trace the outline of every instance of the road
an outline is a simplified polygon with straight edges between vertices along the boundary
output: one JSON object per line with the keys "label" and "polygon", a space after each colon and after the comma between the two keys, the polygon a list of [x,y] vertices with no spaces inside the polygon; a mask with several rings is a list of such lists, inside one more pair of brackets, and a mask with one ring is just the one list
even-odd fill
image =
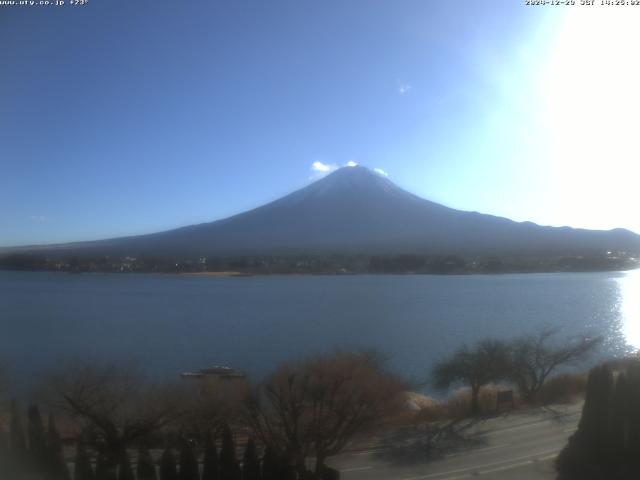
{"label": "road", "polygon": [[[566,444],[568,438],[576,429],[582,406],[577,404],[515,412],[477,421],[466,432],[474,445],[450,452],[437,460],[400,460],[390,452],[398,453],[403,447],[384,447],[384,439],[375,439],[363,449],[353,450],[333,459],[330,465],[341,471],[341,480],[450,480],[477,477],[489,479],[550,480],[555,478],[553,462],[558,453]],[[418,433],[404,443],[408,449],[420,447]]]}

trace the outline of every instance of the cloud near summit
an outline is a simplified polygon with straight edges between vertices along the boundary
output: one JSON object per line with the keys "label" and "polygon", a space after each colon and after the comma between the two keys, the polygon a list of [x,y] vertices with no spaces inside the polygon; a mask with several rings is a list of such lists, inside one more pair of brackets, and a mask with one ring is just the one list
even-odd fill
{"label": "cloud near summit", "polygon": [[[354,167],[358,165],[358,163],[352,160],[351,160],[341,166],[335,163],[324,163],[320,161],[314,161],[311,165],[312,173],[309,178],[310,180],[314,180],[322,177],[342,167]],[[381,176],[388,177],[389,175],[387,172],[380,168],[373,168],[372,170]]]}
{"label": "cloud near summit", "polygon": [[324,173],[328,173],[337,169],[339,165],[333,164],[326,164],[322,162],[318,161],[314,161],[311,167],[313,171],[318,172]]}

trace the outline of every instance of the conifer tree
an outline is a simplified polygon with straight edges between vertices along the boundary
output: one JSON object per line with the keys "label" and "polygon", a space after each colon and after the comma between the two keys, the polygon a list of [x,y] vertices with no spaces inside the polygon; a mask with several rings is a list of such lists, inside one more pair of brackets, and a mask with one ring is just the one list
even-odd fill
{"label": "conifer tree", "polygon": [[161,457],[160,462],[160,480],[178,480],[178,475],[176,465],[175,457],[172,450],[170,448],[166,448]]}
{"label": "conifer tree", "polygon": [[252,438],[249,438],[245,450],[243,458],[242,479],[245,480],[261,480],[260,466],[255,443]]}
{"label": "conifer tree", "polygon": [[[577,431],[570,438],[568,444],[557,457],[556,465],[560,480],[607,479],[619,478],[615,472],[626,467],[616,460],[620,449],[624,450],[624,444],[629,442],[623,438],[626,434],[624,426],[629,423],[625,417],[625,405],[629,400],[624,398],[629,392],[626,376],[620,376],[621,382],[614,391],[614,379],[611,369],[605,365],[591,369],[587,383],[585,401]],[[618,412],[614,411],[618,408],[622,409]]]}
{"label": "conifer tree", "polygon": [[266,447],[263,459],[262,480],[295,480],[299,478],[293,465],[289,462],[287,458],[271,447]]}
{"label": "conifer tree", "polygon": [[629,426],[627,442],[627,448],[629,464],[636,472],[640,472],[640,408],[637,407],[640,405],[640,361],[635,361],[629,367],[627,371],[627,387],[628,403],[629,407],[628,412],[628,420]]}
{"label": "conifer tree", "polygon": [[121,456],[118,471],[118,480],[135,480],[134,474],[131,466],[130,459],[126,450]]}
{"label": "conifer tree", "polygon": [[242,474],[235,455],[235,446],[232,432],[228,425],[225,425],[223,431],[223,436],[222,447],[220,455],[220,480],[241,480]]}
{"label": "conifer tree", "polygon": [[267,445],[264,452],[262,462],[262,480],[280,480],[280,468],[277,455],[273,448],[271,446]]}
{"label": "conifer tree", "polygon": [[34,405],[30,405],[27,414],[27,432],[30,456],[35,472],[44,473],[47,471],[47,449],[44,425],[38,407]]}
{"label": "conifer tree", "polygon": [[180,459],[179,480],[199,480],[199,471],[198,462],[189,441],[184,441],[180,453]]}
{"label": "conifer tree", "polygon": [[612,409],[610,417],[610,428],[608,434],[609,438],[606,441],[608,460],[613,464],[619,465],[628,461],[628,449],[630,418],[630,410],[632,407],[629,403],[631,399],[630,396],[629,385],[626,374],[624,372],[618,375],[613,394],[612,405]]}
{"label": "conifer tree", "polygon": [[10,441],[9,439],[11,456],[17,461],[24,462],[26,457],[27,451],[25,436],[18,406],[14,399],[11,404],[10,433],[9,431]]}
{"label": "conifer tree", "polygon": [[215,442],[210,434],[208,434],[205,445],[203,464],[202,480],[219,480],[219,462]]}
{"label": "conifer tree", "polygon": [[138,453],[137,476],[137,480],[157,480],[156,469],[152,458],[147,447],[141,446]]}
{"label": "conifer tree", "polygon": [[25,437],[19,408],[15,400],[12,400],[11,405],[9,433],[8,460],[7,468],[12,475],[20,475],[25,473],[28,460],[28,455]]}
{"label": "conifer tree", "polygon": [[48,470],[51,480],[70,480],[70,476],[65,459],[61,440],[58,432],[53,414],[50,414],[47,436],[48,466],[47,470]]}
{"label": "conifer tree", "polygon": [[96,470],[95,474],[96,480],[117,480],[117,474],[116,470],[113,465],[110,461],[106,453],[100,452],[97,459],[96,464]]}
{"label": "conifer tree", "polygon": [[581,418],[579,424],[579,429],[585,437],[593,449],[597,450],[601,443],[606,440],[607,425],[610,403],[612,397],[613,381],[613,375],[609,367],[602,365],[591,370],[587,383],[585,401]]}
{"label": "conifer tree", "polygon": [[92,467],[90,458],[82,441],[78,441],[76,445],[76,451],[74,471],[74,480],[95,480],[95,475]]}
{"label": "conifer tree", "polygon": [[[280,480],[295,480],[300,477],[296,474],[296,470],[293,465],[281,457],[280,458]],[[314,478],[312,473],[310,478]],[[305,472],[306,475],[310,472]]]}
{"label": "conifer tree", "polygon": [[0,478],[9,478],[9,474],[10,462],[11,458],[9,452],[9,447],[8,438],[5,431],[0,424]]}

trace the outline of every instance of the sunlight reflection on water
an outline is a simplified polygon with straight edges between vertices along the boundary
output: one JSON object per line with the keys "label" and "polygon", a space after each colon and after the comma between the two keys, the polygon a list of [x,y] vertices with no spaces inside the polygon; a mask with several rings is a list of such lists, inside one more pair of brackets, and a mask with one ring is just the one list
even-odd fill
{"label": "sunlight reflection on water", "polygon": [[626,272],[625,275],[617,280],[619,285],[620,293],[620,303],[619,307],[624,327],[624,334],[629,345],[636,349],[640,349],[640,270],[633,270],[635,271]]}

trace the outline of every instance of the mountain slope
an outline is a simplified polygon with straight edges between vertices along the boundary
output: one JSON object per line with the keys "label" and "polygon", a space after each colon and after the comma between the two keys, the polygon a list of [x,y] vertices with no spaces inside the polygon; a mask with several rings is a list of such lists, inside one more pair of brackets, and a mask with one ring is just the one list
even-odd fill
{"label": "mountain slope", "polygon": [[504,218],[452,209],[418,197],[398,187],[389,180],[363,167],[344,167],[306,187],[264,206],[221,220],[143,236],[33,248],[28,250],[47,253],[96,255],[171,256],[189,257],[232,254],[322,253],[391,253],[524,254],[572,254],[611,250],[640,251],[640,236],[626,230],[597,231],[539,226],[529,222],[518,223]]}

